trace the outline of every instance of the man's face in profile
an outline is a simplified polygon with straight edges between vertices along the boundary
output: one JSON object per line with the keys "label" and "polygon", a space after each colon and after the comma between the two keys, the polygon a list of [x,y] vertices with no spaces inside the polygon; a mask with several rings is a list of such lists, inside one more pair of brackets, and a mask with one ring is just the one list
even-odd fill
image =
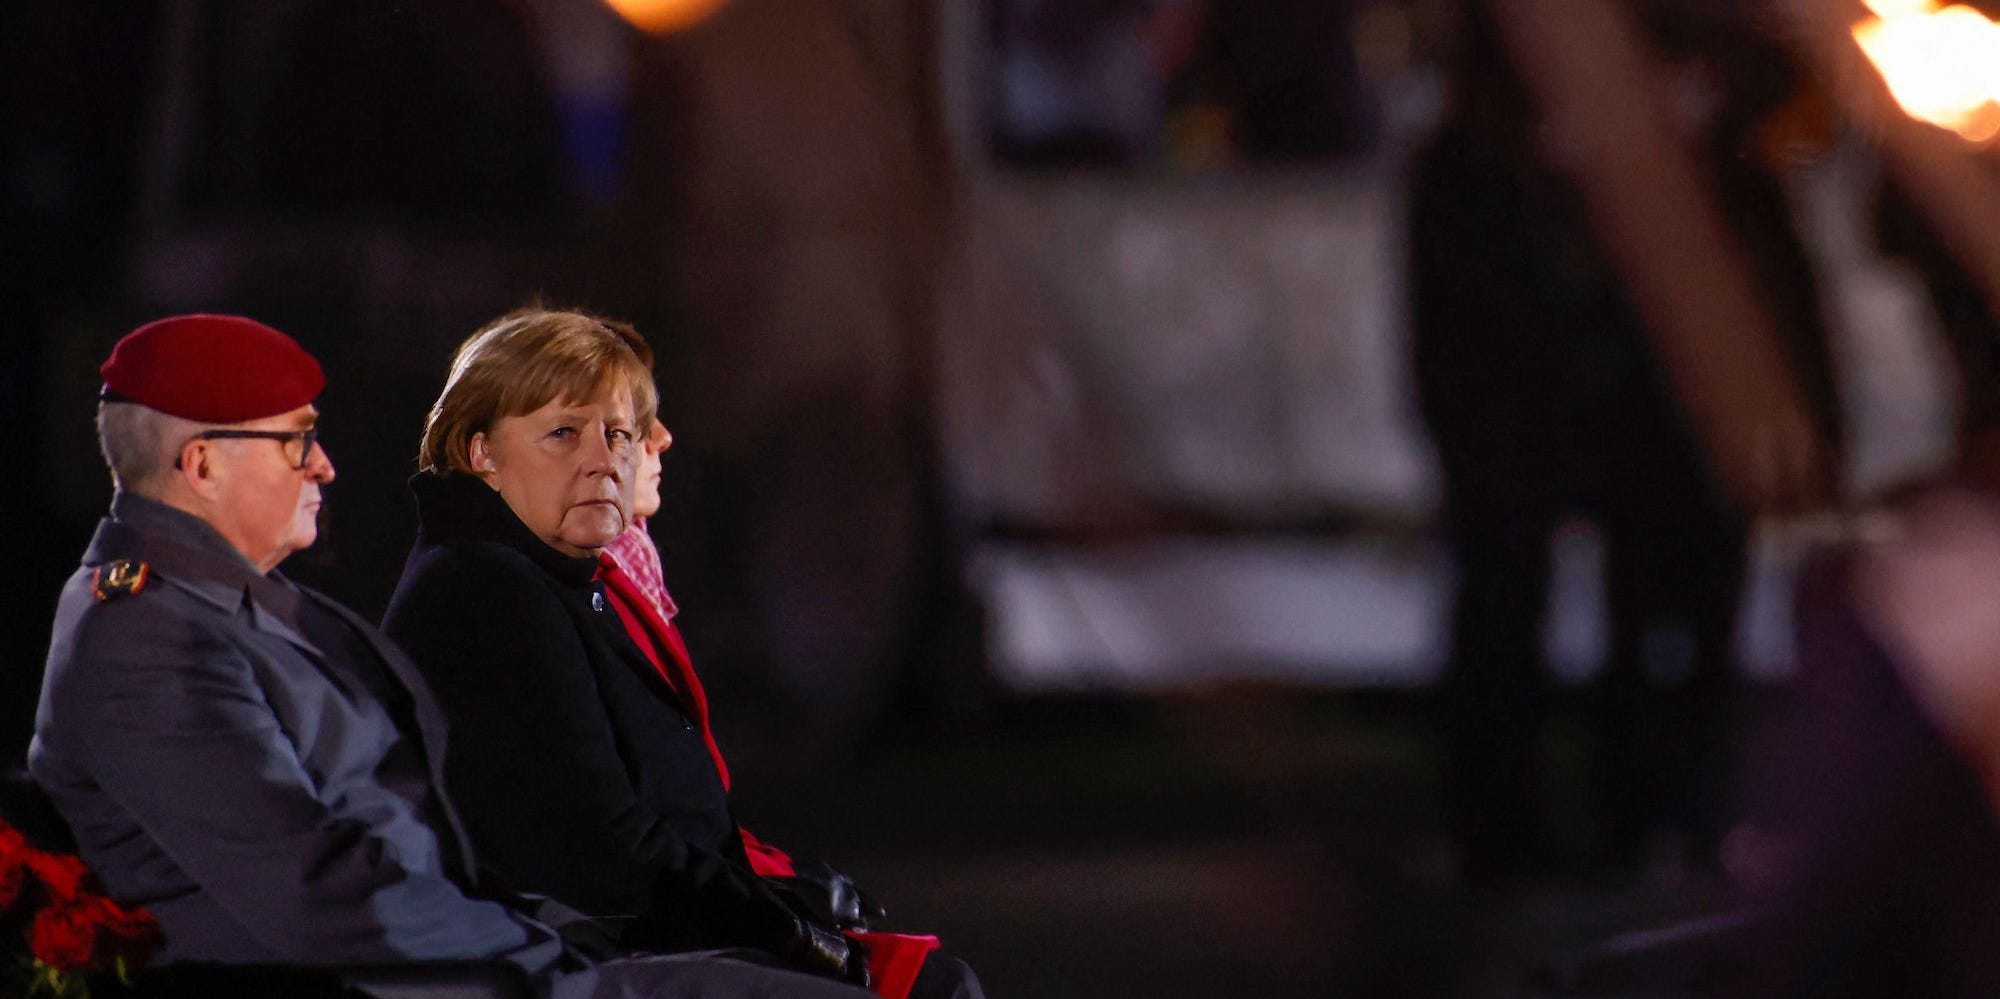
{"label": "man's face in profile", "polygon": [[[213,525],[262,571],[268,571],[292,553],[311,545],[317,536],[317,517],[322,501],[320,486],[336,477],[334,468],[324,449],[316,445],[302,450],[302,442],[265,439],[219,440],[212,456],[221,490],[217,497],[219,523]],[[245,430],[295,431],[308,429],[316,425],[317,410],[308,404],[287,413],[241,424]]]}

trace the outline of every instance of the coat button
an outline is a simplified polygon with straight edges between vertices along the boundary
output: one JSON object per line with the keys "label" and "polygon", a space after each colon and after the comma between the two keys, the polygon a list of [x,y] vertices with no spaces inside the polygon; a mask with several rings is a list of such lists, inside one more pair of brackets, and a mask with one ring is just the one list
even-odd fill
{"label": "coat button", "polygon": [[605,600],[602,591],[593,591],[591,598],[592,609],[597,612],[602,612],[605,608]]}

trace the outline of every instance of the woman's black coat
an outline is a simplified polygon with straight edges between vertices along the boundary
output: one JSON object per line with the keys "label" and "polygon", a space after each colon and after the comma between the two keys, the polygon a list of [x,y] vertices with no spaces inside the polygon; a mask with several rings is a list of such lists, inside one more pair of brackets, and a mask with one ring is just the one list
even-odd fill
{"label": "woman's black coat", "polygon": [[677,710],[659,674],[628,637],[595,577],[596,561],[565,556],[533,535],[492,488],[470,475],[423,473],[411,480],[419,508],[419,534],[385,616],[384,629],[411,656],[433,689],[450,723],[445,776],[482,861],[521,890],[545,894],[597,916],[629,916],[671,908],[711,924],[707,939],[741,938],[754,928],[730,922],[764,922],[761,885],[749,873],[724,788],[698,728]]}

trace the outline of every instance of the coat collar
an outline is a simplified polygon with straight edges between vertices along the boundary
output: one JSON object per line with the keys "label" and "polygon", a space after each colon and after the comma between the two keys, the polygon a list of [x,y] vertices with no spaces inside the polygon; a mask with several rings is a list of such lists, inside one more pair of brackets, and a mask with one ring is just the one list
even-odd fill
{"label": "coat collar", "polygon": [[120,490],[114,495],[109,516],[101,521],[82,559],[85,566],[101,565],[119,558],[161,563],[178,583],[206,601],[230,611],[241,605],[251,580],[263,578],[253,565],[210,525],[194,515],[149,498]]}
{"label": "coat collar", "polygon": [[536,536],[517,516],[497,491],[470,474],[420,472],[409,481],[418,503],[418,540],[419,544],[458,541],[498,543],[518,551],[567,586],[577,589],[589,589],[599,564],[596,558],[574,558],[561,553]]}
{"label": "coat collar", "polygon": [[320,658],[320,650],[286,622],[287,612],[301,597],[299,589],[277,572],[261,573],[210,525],[197,516],[158,501],[121,490],[113,496],[110,516],[102,520],[83,558],[84,565],[99,565],[123,557],[155,564],[162,576],[225,613],[235,613],[248,606],[252,628],[274,635]]}

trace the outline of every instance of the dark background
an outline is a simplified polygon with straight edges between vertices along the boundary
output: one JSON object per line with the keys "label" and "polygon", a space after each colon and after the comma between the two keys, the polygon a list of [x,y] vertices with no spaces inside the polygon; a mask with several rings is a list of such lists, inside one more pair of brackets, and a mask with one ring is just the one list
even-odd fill
{"label": "dark background", "polygon": [[[713,703],[746,824],[779,845],[825,855],[875,887],[904,926],[937,930],[1003,995],[1506,995],[1548,956],[1729,901],[1720,879],[1573,870],[1493,889],[1464,881],[1444,825],[1433,690],[1448,573],[1434,533],[1435,475],[1405,387],[1399,309],[1319,342],[1339,383],[1306,387],[1377,407],[1379,425],[1271,416],[1294,385],[1282,359],[1231,385],[1146,368],[1196,331],[1104,320],[1109,281],[1062,275],[1104,204],[1167,229],[1219,215],[1194,241],[1261,295],[1279,267],[1257,254],[1297,201],[1394,205],[1405,156],[1436,114],[1446,3],[1285,0],[1204,4],[1186,0],[735,0],[687,32],[651,37],[585,0],[162,0],[14,0],[0,8],[0,415],[0,509],[8,603],[0,619],[0,732],[17,751],[29,733],[54,597],[109,497],[90,427],[100,361],[139,322],[184,310],[242,312],[290,332],[327,366],[321,437],[337,466],[318,545],[284,568],[373,618],[386,602],[414,528],[406,489],[421,423],[456,344],[485,320],[533,299],[631,319],[657,347],[663,418],[676,434],[654,533]],[[1020,619],[996,620],[986,557],[995,551],[1110,557],[1180,539],[1248,546],[1252,564],[1298,549],[1379,552],[1426,580],[1414,655],[1273,659],[1259,646],[1212,658],[1199,674],[1092,669],[1104,647],[1074,652],[1081,679],[1037,682],[1008,658]],[[1877,443],[1879,478],[1934,460],[1950,407],[1919,369],[1883,408],[1916,444]],[[1548,737],[1555,811],[1581,843],[1594,822],[1574,788],[1588,764],[1580,695],[1564,687]],[[1222,451],[1330,454],[1322,477],[1174,457],[1175,428],[1251,412]],[[1330,267],[1307,283],[1338,303],[1393,300],[1379,273]],[[999,338],[1032,319],[1073,333],[1056,361]],[[987,405],[999,390],[1075,378],[1069,404]],[[1212,576],[1204,569],[1148,615],[1200,617]],[[1282,318],[1264,318],[1229,358],[1296,338]],[[1054,459],[1025,473],[1019,433],[1050,425]],[[1716,4],[1644,4],[1699,35]],[[1379,624],[1350,614],[1298,625],[1366,640]],[[993,278],[994,244],[1041,225],[1012,246],[1009,277]]]}

